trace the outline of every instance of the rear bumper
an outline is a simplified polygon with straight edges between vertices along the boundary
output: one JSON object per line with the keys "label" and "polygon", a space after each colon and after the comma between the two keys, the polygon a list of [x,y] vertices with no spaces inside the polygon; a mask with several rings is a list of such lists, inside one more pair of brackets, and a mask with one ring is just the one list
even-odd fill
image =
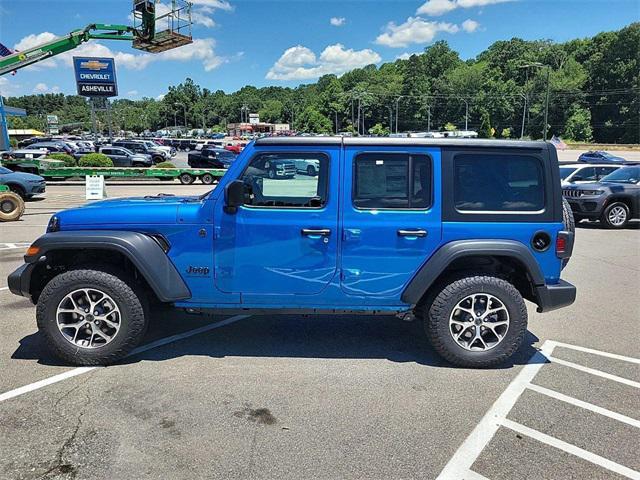
{"label": "rear bumper", "polygon": [[539,313],[552,311],[573,304],[576,298],[576,287],[569,283],[561,279],[558,284],[550,285],[545,285],[536,287],[536,291],[538,302],[538,308],[537,310]]}
{"label": "rear bumper", "polygon": [[33,264],[24,264],[9,275],[7,280],[9,289],[13,294],[30,298],[31,296],[30,292],[31,276],[34,266]]}

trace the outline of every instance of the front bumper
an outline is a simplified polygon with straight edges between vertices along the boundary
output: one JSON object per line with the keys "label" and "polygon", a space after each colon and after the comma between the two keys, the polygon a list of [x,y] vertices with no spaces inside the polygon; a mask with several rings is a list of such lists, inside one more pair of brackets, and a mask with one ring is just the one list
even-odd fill
{"label": "front bumper", "polygon": [[538,286],[536,288],[537,302],[538,306],[537,310],[539,313],[552,311],[573,304],[576,298],[576,287],[573,285],[563,280],[559,280],[558,284]]}
{"label": "front bumper", "polygon": [[564,197],[568,202],[574,214],[587,218],[599,218],[606,202],[605,194],[600,196],[596,196],[581,198],[570,197],[566,196]]}
{"label": "front bumper", "polygon": [[26,297],[31,298],[30,288],[32,272],[35,266],[34,264],[24,264],[9,275],[7,280],[9,289],[13,294]]}

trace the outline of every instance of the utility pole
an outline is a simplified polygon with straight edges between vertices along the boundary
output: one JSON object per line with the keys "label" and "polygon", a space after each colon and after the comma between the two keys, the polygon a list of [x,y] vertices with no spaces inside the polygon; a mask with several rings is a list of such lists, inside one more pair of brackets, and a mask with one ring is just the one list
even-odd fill
{"label": "utility pole", "polygon": [[551,70],[550,66],[547,66],[546,89],[545,104],[544,119],[543,140],[547,141],[548,123],[548,109],[549,105],[550,87],[550,70]]}
{"label": "utility pole", "polygon": [[465,131],[469,130],[468,129],[468,119],[469,107],[468,102],[466,98],[462,98],[462,100],[465,104]]}
{"label": "utility pole", "polygon": [[395,132],[397,135],[398,131],[398,127],[399,107],[399,103],[400,101],[403,97],[403,95],[401,95],[397,97],[396,102],[396,107],[395,126]]}
{"label": "utility pole", "polygon": [[[546,91],[545,100],[544,117],[543,134],[543,138],[546,142],[548,131],[548,112],[550,92],[550,74],[551,68],[549,65],[545,65],[539,62],[534,62],[534,63],[522,65],[518,68],[546,68],[547,72],[546,77]],[[528,69],[527,71],[527,79],[528,77]]]}
{"label": "utility pole", "polygon": [[520,94],[524,100],[523,114],[522,118],[521,131],[520,139],[522,140],[524,136],[525,122],[527,107],[528,100],[527,95],[526,95],[522,93]]}

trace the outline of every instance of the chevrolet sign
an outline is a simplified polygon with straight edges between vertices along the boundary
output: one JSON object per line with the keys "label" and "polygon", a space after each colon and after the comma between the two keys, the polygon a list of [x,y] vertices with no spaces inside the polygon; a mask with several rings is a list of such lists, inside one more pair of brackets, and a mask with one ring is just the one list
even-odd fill
{"label": "chevrolet sign", "polygon": [[109,97],[118,95],[115,67],[115,63],[113,58],[99,58],[73,57],[77,88],[78,95],[89,97]]}

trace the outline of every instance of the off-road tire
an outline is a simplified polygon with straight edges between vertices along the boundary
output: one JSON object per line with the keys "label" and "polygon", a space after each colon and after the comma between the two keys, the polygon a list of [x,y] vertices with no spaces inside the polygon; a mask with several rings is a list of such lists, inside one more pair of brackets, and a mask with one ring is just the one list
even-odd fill
{"label": "off-road tire", "polygon": [[[568,201],[564,198],[562,198],[563,214],[563,218],[564,230],[575,234],[575,217]],[[566,258],[562,260],[562,264],[561,268],[564,269],[568,263],[570,259]]]}
{"label": "off-road tire", "polygon": [[[116,362],[124,357],[141,342],[146,332],[147,320],[143,304],[132,283],[126,279],[104,271],[83,269],[67,271],[53,278],[44,288],[38,300],[36,312],[37,324],[47,343],[56,356],[73,365],[107,365]],[[96,288],[106,293],[115,301],[121,312],[120,329],[110,342],[106,345],[90,349],[77,346],[64,338],[57,325],[56,312],[61,300],[69,293],[80,288]]]}
{"label": "off-road tire", "polygon": [[25,202],[20,196],[12,192],[0,192],[0,222],[16,221],[22,216],[25,210]]}
{"label": "off-road tire", "polygon": [[[433,301],[423,306],[422,318],[425,331],[430,342],[437,353],[450,363],[458,366],[472,368],[484,368],[496,366],[504,363],[515,353],[522,344],[527,328],[527,311],[523,298],[517,289],[510,283],[500,278],[488,276],[473,276],[456,280],[446,285],[435,297]],[[509,327],[502,341],[492,348],[484,351],[470,351],[465,349],[454,340],[450,331],[449,320],[452,311],[463,298],[474,293],[488,293],[499,299],[506,308],[509,314]]]}
{"label": "off-road tire", "polygon": [[[625,203],[621,202],[616,202],[614,201],[604,209],[601,217],[601,221],[607,228],[614,229],[621,229],[626,227],[629,221],[630,215],[630,209]],[[623,222],[618,224],[611,223],[609,216],[611,212],[614,208],[618,208],[622,209],[625,213],[625,218]]]}

